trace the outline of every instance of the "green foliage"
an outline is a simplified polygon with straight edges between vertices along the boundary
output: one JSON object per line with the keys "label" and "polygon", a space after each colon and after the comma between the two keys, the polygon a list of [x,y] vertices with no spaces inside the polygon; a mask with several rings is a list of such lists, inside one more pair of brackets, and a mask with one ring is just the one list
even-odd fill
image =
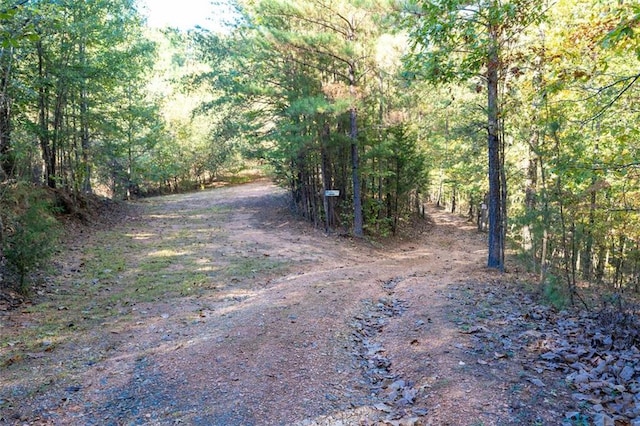
{"label": "green foliage", "polygon": [[488,52],[495,48],[495,37],[502,39],[514,37],[530,25],[541,20],[540,1],[509,1],[503,2],[491,1],[472,4],[465,0],[448,0],[435,2],[429,1],[413,0],[407,3],[407,9],[404,14],[404,26],[409,29],[411,35],[412,55],[407,57],[406,63],[410,72],[438,84],[454,81],[467,81],[481,72],[486,65]]}
{"label": "green foliage", "polygon": [[[640,8],[633,2],[560,0],[541,10],[541,1],[409,1],[400,13],[406,35],[392,25],[393,6],[380,1],[240,1],[237,6],[242,18],[230,33],[147,31],[130,0],[67,1],[63,2],[21,2],[0,11],[0,180],[35,181],[73,192],[100,191],[116,198],[198,187],[243,168],[248,159],[273,168],[278,180],[289,188],[297,210],[317,225],[332,229],[351,229],[355,225],[358,193],[362,199],[366,231],[392,235],[404,221],[419,211],[427,198],[460,213],[476,216],[492,185],[488,185],[487,136],[497,136],[501,184],[509,184],[501,199],[509,210],[508,233],[513,240],[548,285],[549,298],[573,301],[582,280],[615,288],[640,288],[640,205],[638,76]],[[35,202],[24,203],[20,221],[3,210],[3,251],[26,276],[33,266],[20,266],[21,246],[8,238],[30,242],[40,232],[35,219],[48,208]],[[498,106],[489,106],[489,64],[498,76]],[[339,189],[341,196],[329,202],[322,196],[325,189]]]}
{"label": "green foliage", "polygon": [[510,45],[523,37],[526,28],[540,20],[542,1],[490,1],[470,4],[466,1],[448,0],[437,2],[415,0],[410,2],[404,25],[410,32],[412,51],[405,61],[410,72],[422,76],[433,84],[465,83],[481,76],[486,86],[486,121],[488,161],[488,266],[503,271],[507,215],[506,201],[507,183],[505,168],[504,135],[503,131],[505,104],[500,86],[505,86],[507,78],[506,69],[509,65]]}
{"label": "green foliage", "polygon": [[193,117],[195,105],[211,96],[185,93],[182,78],[205,68],[197,62],[189,36],[176,30],[152,31],[145,28],[132,0],[100,0],[89,2],[73,0],[62,2],[17,2],[16,6],[0,11],[0,30],[8,44],[0,47],[0,128],[0,177],[14,177],[43,182],[50,186],[76,193],[94,191],[117,198],[202,184],[210,179],[222,167],[219,155],[208,156],[209,136],[214,132],[206,117]]}
{"label": "green foliage", "polygon": [[[450,206],[462,196],[465,202],[478,205],[487,189],[482,176],[487,171],[482,162],[486,152],[480,140],[490,126],[482,125],[479,113],[487,111],[478,107],[486,93],[486,55],[492,49],[490,27],[500,41],[499,127],[503,145],[505,180],[508,184],[509,233],[528,258],[527,263],[540,272],[541,284],[553,275],[554,284],[547,289],[550,298],[561,304],[579,301],[579,290],[585,281],[596,284],[637,289],[640,262],[638,258],[640,195],[639,191],[637,110],[633,103],[638,95],[638,7],[635,3],[590,2],[582,0],[560,0],[547,9],[539,9],[540,2],[488,2],[472,6],[467,2],[448,0],[440,2],[413,1],[402,14],[414,48],[405,61],[414,81],[413,90],[419,91],[428,102],[416,103],[421,112],[417,122],[428,143],[426,148],[432,167],[430,194],[435,201]],[[420,78],[435,83],[435,89],[419,84]]]}
{"label": "green foliage", "polygon": [[8,273],[4,282],[0,282],[4,286],[15,285],[20,292],[27,293],[29,289],[29,274],[39,268],[45,267],[47,263],[57,246],[59,226],[54,214],[54,203],[45,191],[38,189],[26,184],[21,183],[13,185],[5,185],[0,191],[0,215],[2,227],[0,235],[0,263],[0,268],[3,264]]}
{"label": "green foliage", "polygon": [[567,292],[567,288],[558,278],[553,275],[548,275],[543,287],[543,293],[542,295],[544,300],[555,308],[561,310],[567,307],[570,303],[570,297]]}
{"label": "green foliage", "polygon": [[[201,34],[197,40],[211,69],[193,80],[215,93],[216,99],[204,107],[209,111],[215,107],[224,120],[216,119],[215,144],[219,153],[225,154],[225,146],[235,146],[246,155],[265,160],[272,165],[279,181],[289,187],[298,212],[319,226],[358,229],[358,205],[361,200],[365,213],[364,221],[369,232],[394,232],[399,220],[407,216],[419,203],[414,203],[426,177],[426,162],[418,147],[418,137],[408,131],[408,119],[394,120],[401,107],[402,80],[398,78],[400,66],[398,43],[389,27],[390,6],[380,2],[288,2],[266,0],[242,5],[246,26],[239,26],[229,37]],[[342,196],[330,202],[323,197],[324,189],[339,189]]]}
{"label": "green foliage", "polygon": [[632,2],[627,3],[620,3],[614,11],[614,13],[620,22],[610,31],[606,35],[602,41],[602,47],[609,48],[620,47],[624,49],[633,49],[636,53],[638,59],[640,59],[640,37],[638,29],[640,25],[640,5]]}
{"label": "green foliage", "polygon": [[415,211],[415,204],[421,193],[426,190],[427,182],[427,161],[426,157],[419,147],[416,133],[405,123],[401,123],[390,125],[383,133],[382,140],[374,144],[363,157],[366,167],[363,171],[363,175],[372,182],[371,196],[367,198],[365,206],[366,227],[384,236],[395,233],[401,221],[405,219]]}
{"label": "green foliage", "polygon": [[428,160],[429,182],[426,192],[437,205],[451,209],[455,207],[455,211],[461,213],[476,212],[487,191],[486,136],[482,129],[484,125],[481,113],[475,105],[481,101],[479,94],[473,92],[469,93],[466,87],[458,87],[449,85],[436,89],[429,88],[415,83],[414,88],[418,93],[431,92],[431,98],[424,97],[416,107],[424,113],[414,119],[423,136],[423,149]]}

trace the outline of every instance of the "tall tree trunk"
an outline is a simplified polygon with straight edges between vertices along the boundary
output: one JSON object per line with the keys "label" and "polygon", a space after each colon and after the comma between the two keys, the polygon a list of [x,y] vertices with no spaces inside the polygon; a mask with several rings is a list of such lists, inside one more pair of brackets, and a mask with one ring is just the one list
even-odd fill
{"label": "tall tree trunk", "polygon": [[451,208],[451,213],[455,213],[456,212],[457,202],[456,198],[457,194],[457,186],[454,184],[452,188]]}
{"label": "tall tree trunk", "polygon": [[11,148],[11,99],[8,90],[11,77],[12,54],[13,56],[12,48],[1,48],[0,53],[1,68],[0,85],[0,171],[2,171],[5,177],[11,177],[14,172],[14,158]]}
{"label": "tall tree trunk", "polygon": [[[594,241],[593,234],[593,230],[595,226],[595,213],[597,197],[595,187],[590,195],[590,203],[588,219],[588,223],[586,231],[586,236],[585,247],[582,253],[582,276],[585,280],[590,281],[593,274],[593,245]],[[595,175],[592,179],[592,185],[595,185],[597,181]]]}
{"label": "tall tree trunk", "polygon": [[126,183],[126,199],[129,200],[131,199],[131,190],[133,183],[133,160],[134,162],[133,153],[133,125],[134,125],[131,114],[132,108],[131,89],[132,88],[128,87],[127,94],[128,98],[127,117],[127,160]]}
{"label": "tall tree trunk", "polygon": [[12,177],[14,170],[14,161],[11,149],[11,120],[10,109],[11,102],[6,91],[7,80],[7,76],[3,75],[0,81],[2,88],[0,94],[0,166],[1,170],[6,177]]}
{"label": "tall tree trunk", "polygon": [[[91,175],[92,171],[90,161],[90,144],[89,135],[88,112],[88,97],[87,80],[83,76],[82,86],[80,94],[80,119],[81,141],[83,170],[84,174],[82,184],[82,191],[88,193],[92,193],[91,180]],[[84,42],[79,44],[79,53],[81,66],[86,70],[86,55]]]}
{"label": "tall tree trunk", "polygon": [[355,64],[351,63],[349,67],[350,91],[352,98],[352,104],[350,110],[350,128],[351,150],[352,173],[353,193],[353,201],[354,217],[353,232],[355,236],[359,237],[363,236],[363,218],[361,192],[360,183],[359,160],[359,156],[357,140],[358,135],[357,120],[356,95],[356,85]]}
{"label": "tall tree trunk", "polygon": [[488,56],[487,69],[488,109],[488,172],[489,186],[488,219],[489,223],[488,236],[488,260],[487,267],[504,271],[504,254],[503,205],[504,201],[502,197],[504,183],[501,178],[503,166],[501,157],[500,122],[498,102],[499,52],[497,29],[491,26],[490,30],[492,46]]}
{"label": "tall tree trunk", "polygon": [[46,184],[52,188],[56,188],[56,181],[55,177],[56,171],[56,155],[55,151],[51,146],[48,123],[48,110],[47,106],[49,97],[46,85],[46,77],[44,67],[44,52],[41,41],[37,41],[38,65],[38,73],[39,81],[38,96],[39,118],[39,136],[44,164],[44,172]]}
{"label": "tall tree trunk", "polygon": [[537,262],[535,240],[531,224],[533,215],[537,208],[538,178],[538,169],[537,148],[539,137],[539,129],[533,128],[531,134],[529,141],[528,160],[525,194],[525,206],[528,217],[527,222],[523,227],[522,231],[523,243],[523,248],[531,257],[531,261],[535,266]]}
{"label": "tall tree trunk", "polygon": [[[623,270],[624,270],[625,259],[626,243],[627,241],[625,235],[619,235],[618,250],[616,255],[614,255],[615,262],[614,287],[617,288],[622,288],[624,274]],[[611,251],[615,253],[615,249]]]}
{"label": "tall tree trunk", "polygon": [[467,216],[470,221],[472,221],[474,217],[474,207],[476,202],[473,193],[469,192],[469,203],[468,207]]}
{"label": "tall tree trunk", "polygon": [[[591,181],[590,205],[589,206],[588,222],[586,232],[586,236],[585,247],[582,253],[582,276],[585,280],[590,281],[593,275],[593,248],[594,242],[593,231],[595,227],[595,219],[597,196],[597,190],[596,186],[598,178],[594,171]],[[596,164],[599,147],[597,143],[595,146],[593,162]]]}
{"label": "tall tree trunk", "polygon": [[[51,158],[53,166],[48,176],[48,183],[51,188],[55,188],[57,185],[57,180],[63,180],[65,174],[63,160],[64,162],[63,152],[61,144],[62,140],[64,123],[64,113],[66,101],[66,93],[67,89],[65,81],[59,80],[57,89],[53,114],[53,119],[52,138],[50,138],[52,158]],[[58,153],[58,149],[62,149],[60,153]],[[60,160],[60,164],[57,164],[58,159]]]}
{"label": "tall tree trunk", "polygon": [[323,187],[323,205],[325,216],[325,232],[329,232],[331,228],[331,220],[333,215],[332,208],[332,203],[325,194],[325,190],[332,189],[331,164],[328,149],[328,144],[330,133],[330,128],[327,122],[325,121],[320,132],[321,148],[321,171]]}

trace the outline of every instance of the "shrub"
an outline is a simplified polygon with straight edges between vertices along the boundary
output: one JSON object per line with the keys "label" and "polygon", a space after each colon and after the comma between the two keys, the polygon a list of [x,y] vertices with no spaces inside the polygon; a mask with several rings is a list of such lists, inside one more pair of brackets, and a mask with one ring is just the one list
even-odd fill
{"label": "shrub", "polygon": [[543,289],[543,297],[546,302],[559,310],[566,308],[570,303],[570,299],[568,290],[554,274],[548,274],[545,281]]}
{"label": "shrub", "polygon": [[56,248],[59,232],[59,226],[54,214],[54,204],[43,189],[37,188],[27,184],[19,183],[4,186],[0,191],[0,223],[2,227],[0,234],[0,267],[4,268],[7,273],[0,285],[7,286],[16,286],[21,293],[27,293],[29,289],[29,274],[35,270],[43,267],[50,258]]}

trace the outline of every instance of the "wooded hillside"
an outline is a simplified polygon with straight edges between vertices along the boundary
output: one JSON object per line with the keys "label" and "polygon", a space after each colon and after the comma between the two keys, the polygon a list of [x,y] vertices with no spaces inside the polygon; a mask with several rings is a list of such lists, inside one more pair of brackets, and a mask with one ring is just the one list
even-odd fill
{"label": "wooded hillside", "polygon": [[[489,233],[489,267],[504,270],[505,249],[515,249],[559,303],[578,303],[581,283],[594,283],[616,291],[640,289],[640,163],[637,101],[640,94],[640,7],[632,2],[561,0],[550,4],[541,0],[404,2],[376,1],[237,1],[235,25],[220,32],[147,29],[134,0],[58,1],[4,0],[0,7],[0,250],[3,286],[28,273],[55,246],[49,222],[40,220],[58,209],[73,210],[88,193],[118,198],[197,188],[210,182],[222,171],[236,172],[249,162],[268,166],[278,181],[290,190],[295,209],[318,227],[360,236],[394,235],[422,218],[427,201],[468,217]],[[41,253],[25,249],[36,241],[44,241]],[[67,195],[39,196],[43,187]]]}

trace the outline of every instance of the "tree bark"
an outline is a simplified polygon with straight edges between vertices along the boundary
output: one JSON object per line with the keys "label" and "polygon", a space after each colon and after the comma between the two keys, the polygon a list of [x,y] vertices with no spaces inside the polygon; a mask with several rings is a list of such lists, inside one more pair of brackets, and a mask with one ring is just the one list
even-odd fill
{"label": "tree bark", "polygon": [[488,267],[504,271],[504,234],[503,225],[504,221],[503,214],[503,189],[502,185],[503,165],[501,158],[500,122],[498,102],[498,85],[499,63],[498,40],[497,29],[489,28],[492,44],[487,61],[488,117],[488,172],[489,186],[488,219],[489,223],[488,236]]}
{"label": "tree bark", "polygon": [[42,43],[38,41],[37,45],[39,86],[38,91],[39,121],[39,136],[43,159],[45,168],[44,173],[47,185],[52,188],[56,188],[56,182],[55,177],[56,167],[55,150],[51,149],[48,124],[48,111],[47,107],[48,97],[48,92],[45,81],[46,79],[44,68],[44,53]]}
{"label": "tree bark", "polygon": [[352,98],[352,105],[350,109],[350,128],[351,150],[352,172],[353,194],[354,223],[353,228],[354,236],[363,237],[363,218],[361,192],[360,183],[359,160],[359,156],[357,140],[358,135],[357,120],[356,95],[356,91],[355,64],[350,64],[349,68],[350,90]]}
{"label": "tree bark", "polygon": [[[88,111],[88,97],[87,80],[83,76],[82,86],[80,94],[80,121],[82,158],[84,173],[82,185],[82,191],[88,193],[92,193],[91,180],[91,176],[92,170],[90,162],[90,145],[89,134]],[[86,55],[85,46],[82,41],[79,46],[79,53],[81,66],[86,70]]]}
{"label": "tree bark", "polygon": [[6,76],[3,76],[0,82],[3,87],[2,93],[0,93],[0,166],[5,177],[12,177],[14,170],[14,162],[11,150],[11,129],[10,100],[4,88],[5,84]]}
{"label": "tree bark", "polygon": [[8,48],[3,48],[0,54],[0,60],[2,60],[2,66],[0,80],[0,169],[3,173],[5,177],[11,177],[14,172],[14,159],[11,147],[11,100],[8,91],[11,75],[11,71],[12,51]]}
{"label": "tree bark", "polygon": [[331,228],[331,220],[333,215],[332,208],[332,204],[329,199],[325,194],[326,190],[332,189],[331,164],[328,149],[328,144],[330,133],[330,129],[328,123],[325,121],[320,132],[321,150],[321,171],[323,187],[323,205],[325,216],[325,232],[329,232]]}

